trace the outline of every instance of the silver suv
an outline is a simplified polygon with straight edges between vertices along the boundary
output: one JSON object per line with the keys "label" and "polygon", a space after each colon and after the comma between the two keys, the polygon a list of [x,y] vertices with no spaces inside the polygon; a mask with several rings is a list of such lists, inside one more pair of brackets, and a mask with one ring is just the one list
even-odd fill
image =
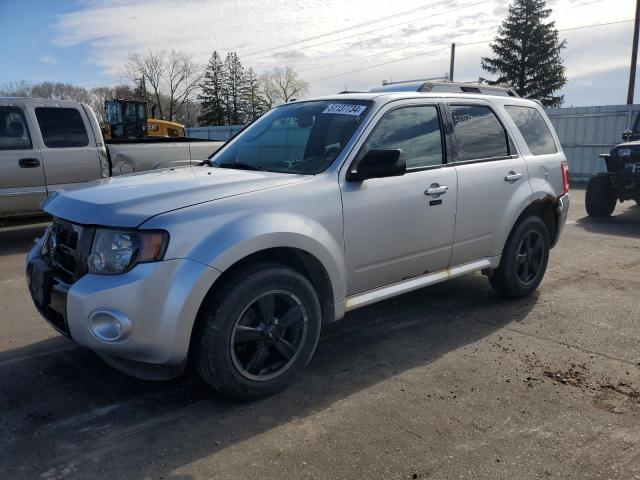
{"label": "silver suv", "polygon": [[291,383],[313,356],[322,324],[343,318],[345,312],[464,274],[482,271],[500,294],[514,299],[532,294],[543,278],[551,249],[561,233],[569,208],[567,163],[552,127],[538,103],[508,96],[442,93],[386,93],[341,95],[291,103],[273,109],[220,149],[202,166],[161,170],[105,179],[78,190],[55,194],[42,205],[55,219],[28,256],[27,270],[30,292],[39,311],[57,330],[96,352],[116,368],[150,379],[179,375],[191,358],[205,381],[224,394],[246,399],[272,394]]}

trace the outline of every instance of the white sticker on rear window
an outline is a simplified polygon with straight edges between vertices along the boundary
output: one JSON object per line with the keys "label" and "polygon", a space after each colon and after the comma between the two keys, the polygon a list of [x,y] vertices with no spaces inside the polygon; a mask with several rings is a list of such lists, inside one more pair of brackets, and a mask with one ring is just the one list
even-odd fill
{"label": "white sticker on rear window", "polygon": [[366,105],[348,104],[338,103],[340,104],[330,104],[324,109],[322,113],[333,114],[338,114],[347,115],[358,116],[366,109]]}

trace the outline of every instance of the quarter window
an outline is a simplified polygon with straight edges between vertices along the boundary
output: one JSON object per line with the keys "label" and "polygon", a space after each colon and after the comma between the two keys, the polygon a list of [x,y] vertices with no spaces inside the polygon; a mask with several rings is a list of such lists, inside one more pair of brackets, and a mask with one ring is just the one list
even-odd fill
{"label": "quarter window", "polygon": [[20,108],[11,106],[0,106],[0,150],[14,150],[31,149],[32,145],[27,126],[27,123],[24,114]]}
{"label": "quarter window", "polygon": [[415,106],[395,109],[386,114],[378,124],[366,144],[366,150],[389,149],[402,149],[405,155],[407,169],[413,169],[441,165],[443,161],[442,137],[438,112],[436,106]]}
{"label": "quarter window", "polygon": [[36,108],[36,115],[45,145],[50,148],[58,148],[79,147],[88,146],[89,140],[85,126],[79,111],[73,108],[61,108],[40,107]]}
{"label": "quarter window", "polygon": [[458,161],[465,161],[505,157],[509,155],[508,138],[505,130],[493,112],[489,107],[477,105],[462,106],[458,105],[450,106],[454,129],[454,142],[456,149]]}
{"label": "quarter window", "polygon": [[513,120],[524,138],[530,150],[533,155],[541,155],[557,153],[557,148],[549,127],[540,113],[537,109],[531,107],[517,106],[513,105],[504,107]]}

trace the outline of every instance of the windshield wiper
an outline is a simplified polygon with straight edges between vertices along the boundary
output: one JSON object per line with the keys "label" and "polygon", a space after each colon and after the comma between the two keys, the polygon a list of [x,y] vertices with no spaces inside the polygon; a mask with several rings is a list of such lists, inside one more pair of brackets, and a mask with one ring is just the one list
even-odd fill
{"label": "windshield wiper", "polygon": [[249,163],[236,162],[238,163],[229,163],[215,164],[220,168],[242,169],[242,170],[265,171],[265,168],[257,165],[247,164]]}

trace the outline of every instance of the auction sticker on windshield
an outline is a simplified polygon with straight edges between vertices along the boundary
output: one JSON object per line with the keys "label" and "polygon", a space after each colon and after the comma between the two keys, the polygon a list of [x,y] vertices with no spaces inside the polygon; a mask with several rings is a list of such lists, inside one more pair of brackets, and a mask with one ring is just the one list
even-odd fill
{"label": "auction sticker on windshield", "polygon": [[348,104],[344,104],[340,103],[338,104],[330,104],[324,109],[322,113],[335,114],[349,115],[358,116],[366,109],[366,105]]}

